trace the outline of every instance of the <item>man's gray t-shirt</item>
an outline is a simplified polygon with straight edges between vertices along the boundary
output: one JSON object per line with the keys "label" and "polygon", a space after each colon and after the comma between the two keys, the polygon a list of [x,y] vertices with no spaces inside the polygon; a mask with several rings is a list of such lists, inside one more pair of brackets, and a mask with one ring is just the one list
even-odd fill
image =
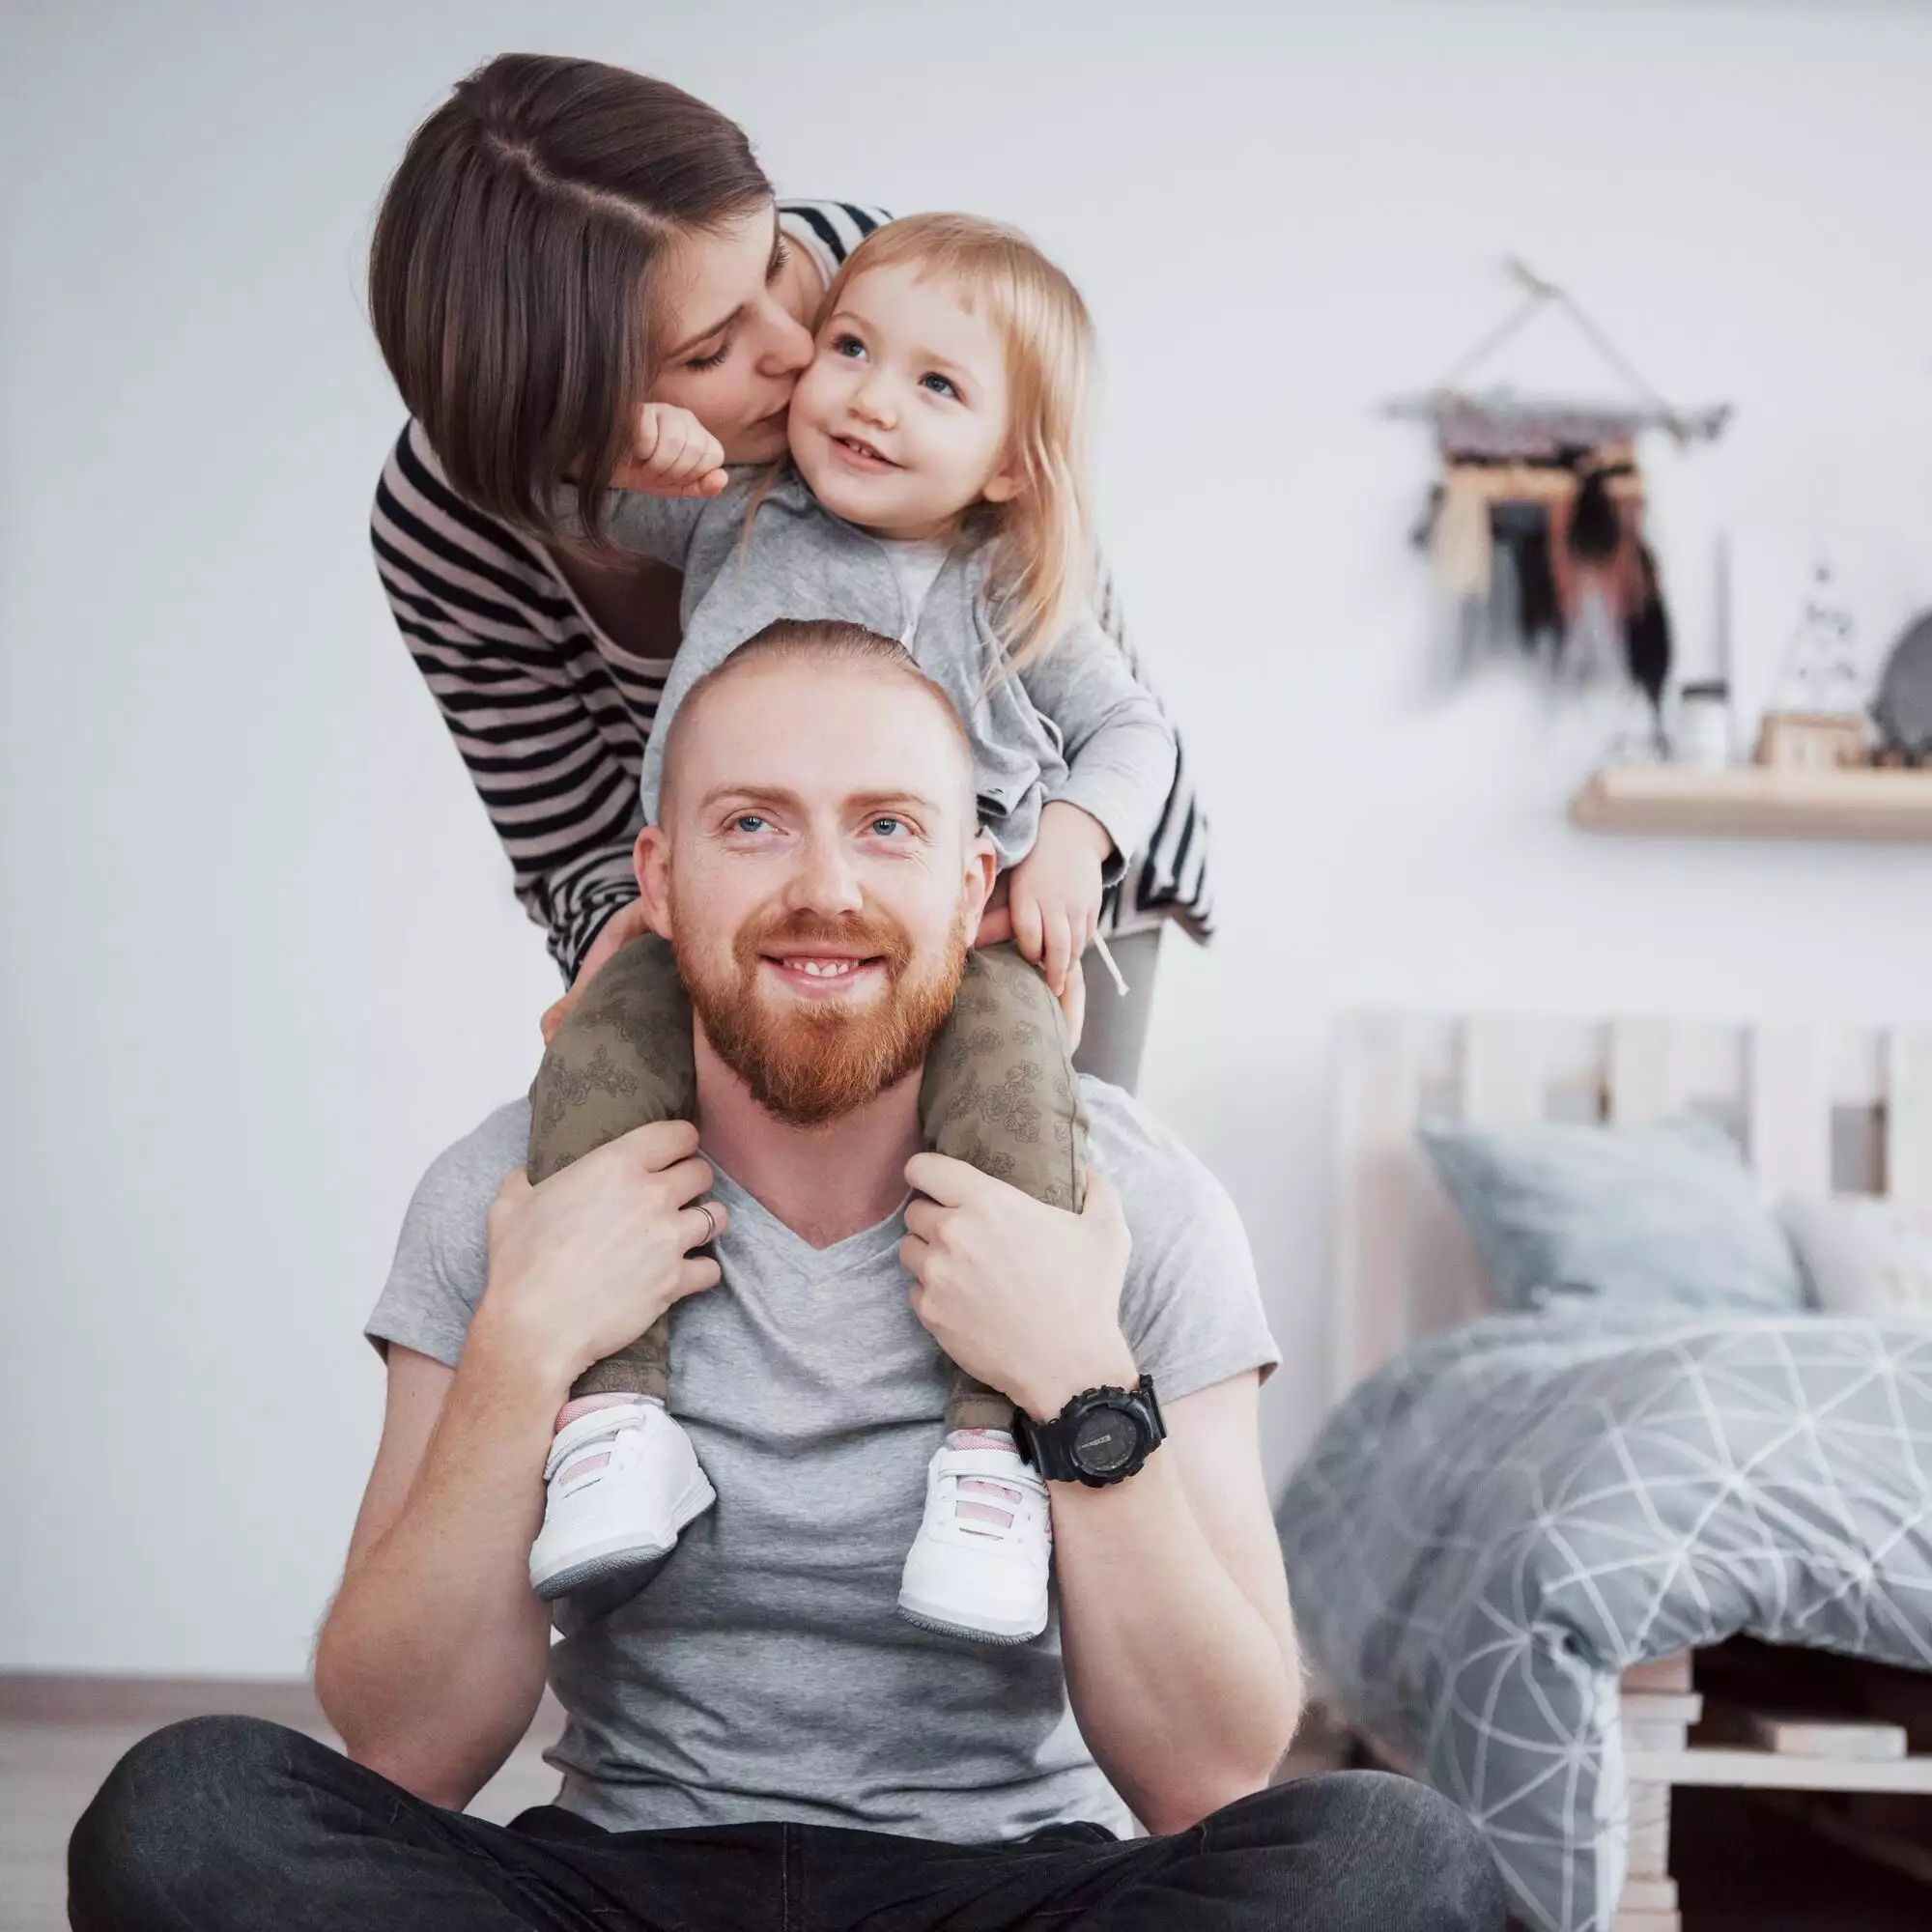
{"label": "man's gray t-shirt", "polygon": [[[570,1721],[551,1759],[563,1775],[561,1804],[612,1831],[781,1820],[868,1829],[962,1843],[1009,1840],[1052,1823],[1090,1820],[1123,1833],[1128,1815],[1089,1754],[1067,1706],[1056,1614],[1040,1639],[1013,1646],[976,1645],[916,1628],[895,1610],[900,1569],[923,1515],[926,1463],[940,1440],[950,1367],[908,1305],[909,1277],[897,1259],[903,1215],[815,1251],[721,1172],[714,1191],[732,1218],[717,1244],[723,1283],[672,1308],[672,1406],[718,1492],[646,1588],[602,1615],[563,1614],[550,1677]],[[1120,1191],[1133,1236],[1121,1311],[1125,1337],[1166,1402],[1276,1360],[1245,1236],[1229,1200],[1205,1168],[1121,1091],[1088,1080],[1092,1156]],[[437,1160],[416,1191],[367,1334],[455,1365],[486,1278],[485,1214],[503,1176],[526,1158],[529,1108],[523,1099],[499,1109]]]}

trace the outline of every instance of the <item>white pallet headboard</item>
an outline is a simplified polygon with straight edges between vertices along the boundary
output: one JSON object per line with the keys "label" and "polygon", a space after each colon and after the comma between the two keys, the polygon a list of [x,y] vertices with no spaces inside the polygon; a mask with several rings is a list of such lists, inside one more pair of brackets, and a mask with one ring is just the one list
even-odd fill
{"label": "white pallet headboard", "polygon": [[1639,1122],[1690,1111],[1710,1115],[1734,1131],[1768,1186],[1780,1196],[1869,1192],[1932,1205],[1932,1033],[1790,1024],[1735,1025],[1652,1019],[1591,1021],[1507,1015],[1452,1017],[1373,1009],[1345,1015],[1337,1038],[1331,1404],[1405,1346],[1482,1313],[1491,1299],[1467,1237],[1415,1141],[1418,1123],[1438,1118],[1496,1126],[1550,1120]]}

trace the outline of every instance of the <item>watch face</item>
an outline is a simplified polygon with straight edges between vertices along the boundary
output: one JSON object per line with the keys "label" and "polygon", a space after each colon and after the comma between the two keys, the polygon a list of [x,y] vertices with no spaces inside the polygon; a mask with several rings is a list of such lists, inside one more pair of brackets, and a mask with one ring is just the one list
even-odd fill
{"label": "watch face", "polygon": [[1093,1410],[1078,1423],[1070,1448],[1075,1466],[1088,1473],[1102,1477],[1123,1468],[1140,1445],[1141,1432],[1133,1417],[1117,1408],[1103,1407]]}

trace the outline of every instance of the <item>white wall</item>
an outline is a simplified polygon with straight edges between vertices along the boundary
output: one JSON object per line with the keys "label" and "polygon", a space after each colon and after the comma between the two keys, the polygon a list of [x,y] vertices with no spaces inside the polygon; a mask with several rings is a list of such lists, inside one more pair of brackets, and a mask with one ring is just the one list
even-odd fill
{"label": "white wall", "polygon": [[1100,316],[1111,377],[1110,544],[1212,798],[1224,937],[1210,954],[1175,947],[1165,970],[1147,1092],[1226,1179],[1246,1213],[1290,1363],[1270,1391],[1276,1460],[1303,1441],[1323,1323],[1324,1039],[1334,1011],[1359,1000],[1932,1018],[1932,860],[1923,851],[1590,842],[1565,830],[1560,808],[1585,755],[1509,687],[1421,706],[1422,585],[1402,538],[1429,467],[1421,434],[1376,418],[1378,398],[1435,376],[1508,298],[1493,264],[1511,249],[1573,284],[1673,393],[1740,406],[1720,448],[1659,467],[1660,534],[1690,650],[1707,649],[1708,533],[1729,519],[1887,525],[1924,544],[1932,508],[1932,273],[1924,245],[1932,15],[1902,6],[969,6],[532,5],[45,5],[0,23],[0,914],[6,937],[0,1048],[0,1666],[275,1673],[301,1668],[373,1447],[381,1378],[358,1333],[414,1178],[437,1149],[528,1078],[552,976],[481,812],[377,595],[362,526],[396,409],[358,312],[358,260],[379,189],[412,125],[469,64],[513,45],[590,53],[669,75],[744,119],[783,187],[1016,217],[1074,270]]}

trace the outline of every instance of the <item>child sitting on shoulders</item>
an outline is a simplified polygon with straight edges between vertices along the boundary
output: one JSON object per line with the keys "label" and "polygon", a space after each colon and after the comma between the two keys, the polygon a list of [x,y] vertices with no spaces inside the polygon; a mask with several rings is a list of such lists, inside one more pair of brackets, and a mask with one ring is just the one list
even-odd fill
{"label": "child sitting on shoulders", "polygon": [[[606,508],[611,540],[682,569],[684,639],[661,699],[641,777],[646,820],[656,818],[666,724],[696,681],[766,628],[784,619],[837,620],[898,640],[953,703],[972,742],[981,825],[1000,854],[1015,943],[972,952],[953,1015],[930,1054],[920,1104],[926,1142],[1070,1211],[1083,1204],[1086,1127],[1057,1000],[1095,933],[1105,887],[1151,834],[1175,775],[1174,732],[1089,608],[1096,578],[1086,453],[1093,343],[1087,309],[1069,280],[1013,229],[970,216],[931,213],[881,226],[853,252],[827,293],[812,363],[800,378],[788,412],[789,460],[778,471],[724,473],[720,447],[687,412],[652,405],[643,425],[668,488],[686,478],[698,496],[614,495]],[[592,1366],[572,1389],[548,1459],[546,1521],[531,1553],[532,1585],[546,1598],[648,1567],[716,1497],[672,1414],[668,1316],[626,1350]],[[1021,1642],[1046,1626],[1051,1540],[1044,1486],[1015,1447],[1010,1400],[955,1370],[922,1521],[901,1578],[899,1609],[917,1624],[980,1641]],[[667,941],[647,934],[615,953],[553,1037],[534,1085],[528,1174],[534,1183],[624,1131],[695,1110],[691,1009]],[[585,1080],[593,1061],[619,1077]]]}

